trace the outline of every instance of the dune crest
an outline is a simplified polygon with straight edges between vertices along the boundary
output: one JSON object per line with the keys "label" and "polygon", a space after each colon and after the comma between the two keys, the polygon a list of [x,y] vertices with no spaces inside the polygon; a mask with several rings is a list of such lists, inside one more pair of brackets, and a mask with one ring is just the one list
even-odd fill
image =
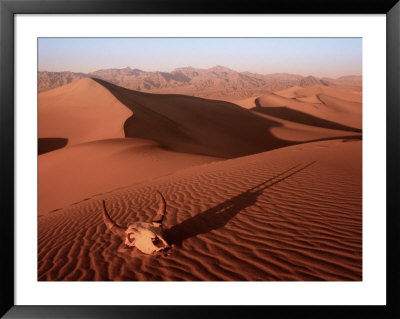
{"label": "dune crest", "polygon": [[132,115],[132,112],[122,104],[107,90],[96,82],[89,78],[85,78],[55,89],[38,94],[38,138],[61,138],[68,139],[68,146],[96,140],[125,137],[123,124],[128,117]]}
{"label": "dune crest", "polygon": [[112,93],[122,103],[132,111],[133,115],[124,123],[125,136],[152,140],[173,151],[225,158],[232,158],[261,152],[285,146],[292,145],[292,143],[275,137],[270,133],[270,129],[275,126],[282,126],[279,122],[260,117],[232,103],[218,100],[211,100],[183,95],[163,94],[153,94],[134,91],[120,87],[99,79],[95,79]]}
{"label": "dune crest", "polygon": [[252,110],[281,118],[287,120],[298,121],[303,124],[312,125],[348,131],[361,131],[362,127],[362,96],[360,92],[352,90],[337,88],[326,87],[317,85],[304,88],[295,87],[282,91],[261,95],[255,102],[256,106]]}

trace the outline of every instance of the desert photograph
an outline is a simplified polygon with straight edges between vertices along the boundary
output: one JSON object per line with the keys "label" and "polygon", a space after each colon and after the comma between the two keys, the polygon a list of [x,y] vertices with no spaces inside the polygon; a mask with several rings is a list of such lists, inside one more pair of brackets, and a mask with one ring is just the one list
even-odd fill
{"label": "desert photograph", "polygon": [[38,38],[37,106],[38,122],[38,198],[37,281],[362,281],[362,38]]}

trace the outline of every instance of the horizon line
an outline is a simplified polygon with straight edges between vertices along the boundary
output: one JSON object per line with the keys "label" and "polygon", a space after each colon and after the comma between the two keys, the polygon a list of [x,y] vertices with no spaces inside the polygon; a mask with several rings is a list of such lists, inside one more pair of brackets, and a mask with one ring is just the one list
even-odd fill
{"label": "horizon line", "polygon": [[346,74],[335,77],[325,76],[317,76],[310,74],[305,75],[297,73],[280,72],[266,73],[258,73],[247,71],[238,71],[228,67],[220,65],[216,65],[209,68],[202,68],[190,66],[184,66],[175,68],[170,71],[162,71],[158,70],[154,71],[147,71],[136,67],[132,68],[131,66],[127,66],[122,68],[113,67],[96,69],[96,70],[88,72],[77,71],[73,71],[67,70],[59,71],[39,70],[39,67],[37,72],[50,72],[59,73],[66,72],[77,73],[88,74],[103,70],[111,70],[109,69],[120,70],[126,69],[137,70],[143,72],[151,73],[152,72],[169,73],[173,72],[178,69],[192,68],[202,70],[208,70],[219,67],[225,68],[238,73],[249,73],[253,74],[264,75],[264,76],[278,74],[297,75],[305,77],[311,76],[317,78],[321,78],[319,79],[326,78],[337,79],[341,77],[354,76],[362,76],[362,74]]}

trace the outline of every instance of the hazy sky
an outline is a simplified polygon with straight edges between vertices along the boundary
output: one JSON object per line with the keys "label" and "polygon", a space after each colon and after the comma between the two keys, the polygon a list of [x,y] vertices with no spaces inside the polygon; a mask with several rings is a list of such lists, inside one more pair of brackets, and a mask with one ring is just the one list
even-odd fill
{"label": "hazy sky", "polygon": [[208,68],[218,65],[226,66],[237,71],[246,71],[263,74],[276,73],[290,73],[295,74],[334,77],[346,75],[362,75],[362,38],[356,38],[39,38],[38,61],[40,71],[60,71],[87,72],[109,68],[123,68],[128,66],[146,71],[162,71],[169,72],[178,67],[190,66],[200,68]]}

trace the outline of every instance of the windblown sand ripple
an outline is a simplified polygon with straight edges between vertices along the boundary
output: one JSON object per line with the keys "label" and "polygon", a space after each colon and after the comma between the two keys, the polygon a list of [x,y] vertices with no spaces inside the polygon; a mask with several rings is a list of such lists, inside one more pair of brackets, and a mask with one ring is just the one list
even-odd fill
{"label": "windblown sand ripple", "polygon": [[89,198],[96,194],[107,192],[168,174],[184,168],[218,160],[220,159],[199,155],[178,153],[162,149],[158,143],[146,140],[129,138],[122,139],[111,139],[80,144],[64,148],[41,155],[38,159],[38,197],[39,201],[38,210],[39,216],[49,212],[67,207],[72,204]]}
{"label": "windblown sand ripple", "polygon": [[[361,141],[339,139],[298,145],[249,156],[196,166],[125,188],[102,194],[60,210],[39,217],[38,238],[38,280],[121,280],[125,281],[148,280],[158,281],[205,280],[209,281],[232,280],[270,281],[317,280],[362,280],[361,145]],[[165,218],[166,236],[173,248],[165,253],[153,256],[145,255],[134,249],[121,249],[121,240],[107,230],[102,220],[101,200],[105,200],[111,216],[118,224],[124,226],[133,221],[150,221],[157,211],[156,189],[163,194],[167,202],[167,214]]]}

